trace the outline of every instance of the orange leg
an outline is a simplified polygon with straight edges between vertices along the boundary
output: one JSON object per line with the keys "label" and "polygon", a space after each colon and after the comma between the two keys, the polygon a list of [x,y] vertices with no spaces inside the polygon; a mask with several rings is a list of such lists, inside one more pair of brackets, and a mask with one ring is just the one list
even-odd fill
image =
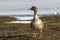
{"label": "orange leg", "polygon": [[33,34],[33,38],[36,38],[36,34],[34,30]]}
{"label": "orange leg", "polygon": [[42,30],[41,28],[40,34],[40,38],[42,38]]}

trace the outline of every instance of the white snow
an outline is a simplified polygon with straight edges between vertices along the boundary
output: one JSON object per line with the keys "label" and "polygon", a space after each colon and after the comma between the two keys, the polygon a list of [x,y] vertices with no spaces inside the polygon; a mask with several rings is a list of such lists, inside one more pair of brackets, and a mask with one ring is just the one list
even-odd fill
{"label": "white snow", "polygon": [[13,21],[9,22],[4,22],[7,23],[24,23],[22,24],[27,23],[31,23],[31,21]]}

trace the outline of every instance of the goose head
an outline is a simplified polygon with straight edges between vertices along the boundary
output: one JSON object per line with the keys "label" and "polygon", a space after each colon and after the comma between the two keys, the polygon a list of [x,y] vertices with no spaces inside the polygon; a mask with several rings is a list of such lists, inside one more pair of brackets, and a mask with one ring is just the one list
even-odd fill
{"label": "goose head", "polygon": [[36,6],[32,6],[30,9],[30,10],[35,11],[37,11],[37,7]]}
{"label": "goose head", "polygon": [[34,15],[37,15],[37,7],[35,6],[33,6],[29,9],[33,11],[34,11]]}

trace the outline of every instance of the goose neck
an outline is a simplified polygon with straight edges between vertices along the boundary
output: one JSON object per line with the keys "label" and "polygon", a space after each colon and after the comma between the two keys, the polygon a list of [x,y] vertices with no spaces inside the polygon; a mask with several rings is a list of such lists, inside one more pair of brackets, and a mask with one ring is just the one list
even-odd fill
{"label": "goose neck", "polygon": [[37,11],[35,9],[34,11],[34,15],[37,15]]}
{"label": "goose neck", "polygon": [[37,11],[34,11],[34,19],[38,19],[39,18],[37,14]]}

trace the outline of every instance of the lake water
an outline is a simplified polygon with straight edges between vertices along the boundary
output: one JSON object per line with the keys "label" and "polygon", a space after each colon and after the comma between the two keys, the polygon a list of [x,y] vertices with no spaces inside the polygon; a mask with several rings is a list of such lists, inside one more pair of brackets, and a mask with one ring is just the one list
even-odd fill
{"label": "lake water", "polygon": [[[34,12],[30,10],[25,9],[27,10],[15,9],[8,9],[4,10],[0,10],[0,16],[11,16],[9,17],[17,18],[18,20],[22,20],[25,19],[23,20],[32,19],[33,18]],[[60,10],[59,12],[60,9],[56,8],[50,8],[52,9],[46,8],[42,8],[37,10],[39,11],[37,12],[39,17],[48,16],[57,15],[57,11],[58,12],[60,16]],[[55,14],[55,12],[56,12],[56,13]]]}
{"label": "lake water", "polygon": [[[0,11],[0,15],[6,16],[6,15],[10,17],[12,17],[18,19],[18,20],[30,20],[33,19],[34,12],[30,10],[2,10]],[[43,17],[43,16],[53,16],[53,15],[57,15],[57,14],[56,14],[57,12],[59,13],[58,15],[60,15],[60,11],[59,11],[60,9],[56,9],[54,10],[54,9],[41,9],[41,10],[38,10],[38,15],[39,17]],[[31,21],[11,21],[11,22],[7,22],[7,23],[30,23]],[[56,12],[56,13],[55,13]]]}

